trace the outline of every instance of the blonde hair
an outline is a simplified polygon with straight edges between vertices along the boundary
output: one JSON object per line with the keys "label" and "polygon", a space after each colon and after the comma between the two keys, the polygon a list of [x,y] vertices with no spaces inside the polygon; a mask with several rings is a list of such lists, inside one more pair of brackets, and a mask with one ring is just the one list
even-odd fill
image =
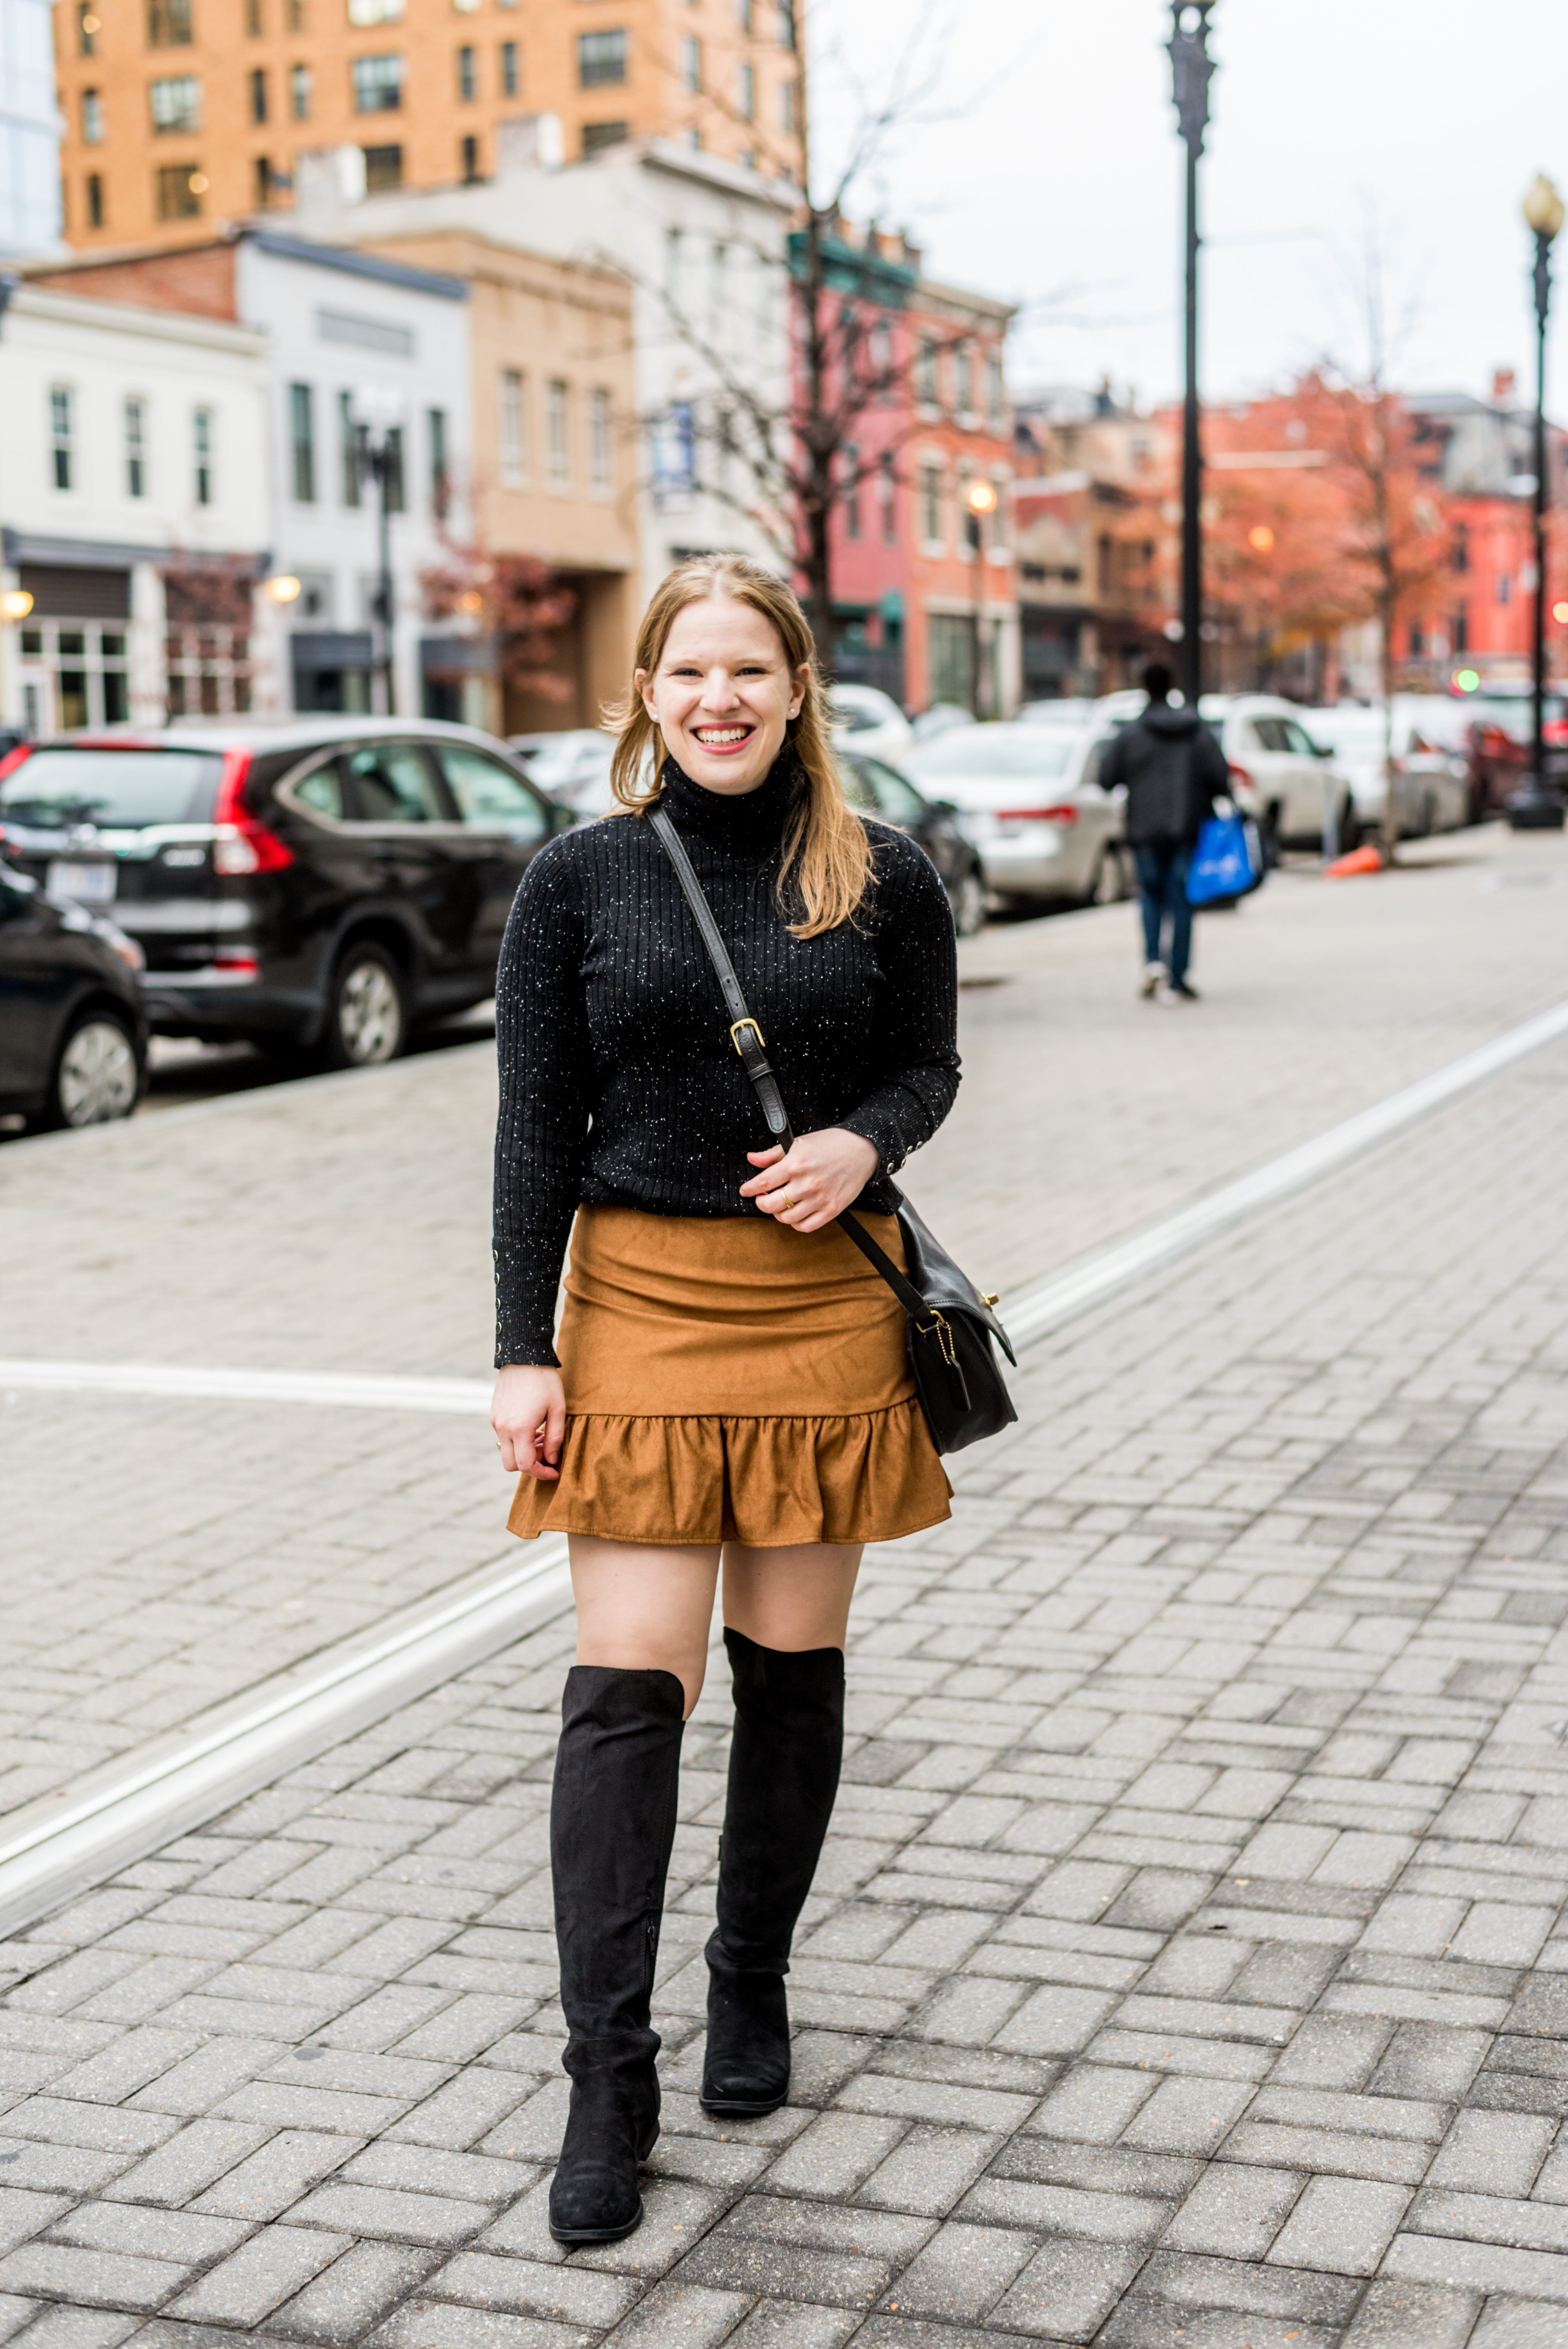
{"label": "blonde hair", "polygon": [[[804,667],[806,675],[800,707],[788,738],[804,782],[787,822],[779,885],[781,905],[797,899],[803,917],[789,924],[792,935],[808,940],[854,918],[872,876],[872,861],[866,830],[844,800],[830,742],[825,689],[816,662],[814,642],[804,612],[788,584],[758,564],[734,554],[693,557],[670,572],[654,593],[638,630],[634,667],[650,677],[655,671],[677,613],[702,600],[734,599],[767,617],[779,636],[792,679]],[[611,764],[614,792],[622,808],[640,815],[656,806],[663,794],[663,740],[635,688],[612,719],[619,732]]]}

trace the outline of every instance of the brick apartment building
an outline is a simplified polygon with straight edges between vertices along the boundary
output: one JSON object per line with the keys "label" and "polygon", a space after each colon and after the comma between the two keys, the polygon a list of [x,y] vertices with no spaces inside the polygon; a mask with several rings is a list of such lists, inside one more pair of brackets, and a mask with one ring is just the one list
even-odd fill
{"label": "brick apartment building", "polygon": [[216,224],[292,205],[297,178],[329,160],[349,196],[394,187],[429,188],[489,179],[504,159],[573,160],[629,140],[665,136],[779,180],[799,176],[799,65],[794,0],[150,0],[123,7],[100,0],[59,0],[55,16],[66,239],[77,249],[202,242]]}
{"label": "brick apartment building", "polygon": [[[838,501],[830,518],[835,671],[841,678],[877,685],[912,710],[943,700],[980,708],[986,716],[1010,715],[1018,701],[1018,630],[1013,561],[1012,422],[1006,380],[1006,336],[1013,312],[1006,304],[925,277],[919,252],[903,238],[841,224],[826,254],[830,299],[851,306],[857,320],[858,366],[864,379],[882,388],[853,419],[854,442],[844,450],[844,471],[860,484]],[[976,555],[966,496],[976,481],[990,485],[996,502],[980,523]]]}

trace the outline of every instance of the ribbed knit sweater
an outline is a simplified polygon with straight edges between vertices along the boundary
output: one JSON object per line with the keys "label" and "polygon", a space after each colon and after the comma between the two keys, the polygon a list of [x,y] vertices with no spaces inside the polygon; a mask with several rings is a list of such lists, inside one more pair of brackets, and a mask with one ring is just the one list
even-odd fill
{"label": "ribbed knit sweater", "polygon": [[[554,1364],[553,1314],[563,1255],[577,1204],[603,1202],[669,1216],[725,1217],[762,1212],[738,1190],[755,1173],[745,1154],[769,1146],[767,1128],[732,1042],[719,985],[673,871],[648,824],[630,813],[583,827],[549,843],[528,866],[507,926],[497,978],[497,1037],[500,1085],[495,1174],[497,1363]],[[799,780],[788,751],[757,792],[735,798],[703,790],[670,761],[663,801],[702,883],[772,1060],[797,1133],[842,1125],[873,1143],[880,1166],[854,1205],[885,1214],[899,1205],[892,1174],[947,1115],[958,1085],[954,934],[943,885],[923,850],[894,830],[869,821],[876,878],[855,919],[809,941],[791,936],[776,895],[784,827]]]}

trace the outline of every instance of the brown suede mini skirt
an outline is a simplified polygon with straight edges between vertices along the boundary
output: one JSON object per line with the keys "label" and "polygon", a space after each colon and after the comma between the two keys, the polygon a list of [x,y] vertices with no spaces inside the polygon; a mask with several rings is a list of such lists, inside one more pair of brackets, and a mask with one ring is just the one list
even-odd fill
{"label": "brown suede mini skirt", "polygon": [[[583,1205],[576,1213],[559,1340],[568,1416],[557,1482],[521,1478],[508,1524],[521,1537],[559,1531],[655,1545],[862,1543],[893,1539],[947,1519],[952,1491],[917,1401],[905,1358],[905,1314],[885,1284],[837,1226],[803,1236],[764,1216],[669,1217],[617,1206]],[[905,1259],[895,1217],[865,1216],[865,1227],[902,1267]]]}

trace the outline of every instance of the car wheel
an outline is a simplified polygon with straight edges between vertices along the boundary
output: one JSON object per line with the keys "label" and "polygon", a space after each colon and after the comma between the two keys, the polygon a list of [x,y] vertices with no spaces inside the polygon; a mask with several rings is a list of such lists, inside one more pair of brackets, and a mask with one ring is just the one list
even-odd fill
{"label": "car wheel", "polygon": [[323,1045],[325,1065],[337,1069],[384,1064],[399,1056],[407,1040],[407,1018],[403,979],[390,956],[382,947],[367,942],[348,947],[335,969]]}
{"label": "car wheel", "polygon": [[62,1048],[52,1078],[48,1100],[38,1123],[47,1128],[80,1128],[129,1117],[136,1107],[141,1087],[141,1070],[129,1025],[111,1012],[98,1011],[88,1015],[69,1033]]}
{"label": "car wheel", "polygon": [[973,865],[956,879],[948,893],[955,929],[959,936],[969,936],[978,934],[984,926],[986,908],[986,892],[979,870]]}

